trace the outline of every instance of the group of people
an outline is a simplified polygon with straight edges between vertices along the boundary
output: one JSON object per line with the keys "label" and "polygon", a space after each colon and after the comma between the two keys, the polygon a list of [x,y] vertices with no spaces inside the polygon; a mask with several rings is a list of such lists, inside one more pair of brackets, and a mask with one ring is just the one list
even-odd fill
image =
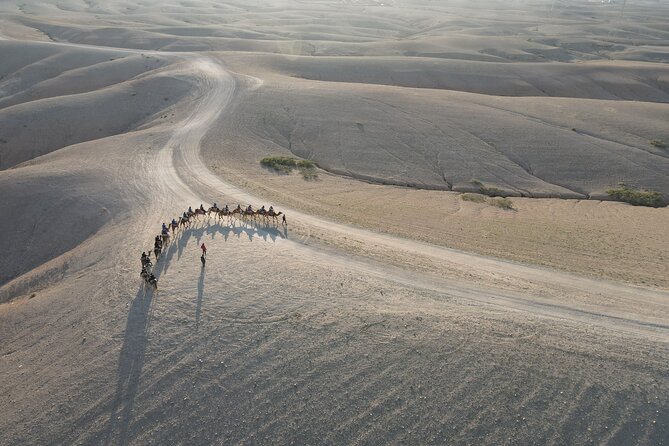
{"label": "group of people", "polygon": [[139,275],[144,279],[146,283],[154,287],[154,289],[157,289],[157,277],[153,274],[152,269],[153,265],[150,258],[150,253],[143,252],[141,257],[142,269]]}
{"label": "group of people", "polygon": [[[180,225],[190,221],[190,218],[196,215],[204,215],[213,212],[220,213],[224,215],[231,215],[235,213],[250,215],[258,215],[276,217],[282,214],[282,224],[287,227],[287,223],[285,214],[275,212],[272,205],[267,210],[264,205],[256,211],[250,204],[244,209],[238,203],[237,208],[231,211],[227,204],[220,210],[215,202],[212,207],[206,210],[202,204],[195,211],[190,205],[187,211],[183,212],[182,217],[179,217],[179,221],[174,217],[170,223],[162,222],[161,233],[154,238],[154,253],[157,261],[163,248],[170,241],[170,228],[172,233],[176,232]],[[152,270],[153,264],[150,258],[150,250],[149,253],[143,252],[141,256],[141,260],[142,268],[140,274],[147,284],[151,285],[157,290],[157,279]],[[202,251],[201,260],[203,268],[205,266],[206,258],[206,248],[203,242],[201,247]]]}
{"label": "group of people", "polygon": [[[157,289],[157,278],[152,271],[153,264],[150,257],[150,251],[148,252],[143,252],[141,256],[141,261],[142,267],[140,275],[145,281],[148,284]],[[155,236],[154,243],[154,253],[156,261],[157,261],[162,251],[163,247],[169,240],[169,227],[166,223],[162,223],[161,234]]]}

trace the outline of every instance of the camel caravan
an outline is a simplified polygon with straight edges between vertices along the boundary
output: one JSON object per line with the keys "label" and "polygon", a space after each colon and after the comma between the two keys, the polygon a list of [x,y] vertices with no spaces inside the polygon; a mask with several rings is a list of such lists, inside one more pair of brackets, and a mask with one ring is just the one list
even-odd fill
{"label": "camel caravan", "polygon": [[[195,211],[190,207],[177,219],[172,219],[170,224],[162,223],[161,234],[155,236],[153,253],[157,262],[162,252],[163,248],[169,244],[171,237],[180,229],[186,229],[201,216],[213,217],[218,221],[222,221],[226,218],[226,223],[230,224],[235,217],[245,221],[263,221],[267,224],[273,223],[278,225],[281,216],[281,225],[287,227],[286,215],[281,212],[276,212],[272,205],[267,210],[264,205],[255,211],[250,204],[244,209],[238,204],[236,208],[230,210],[227,204],[222,208],[219,208],[215,202],[209,209],[205,209],[202,203]],[[147,253],[143,252],[141,258],[142,268],[140,275],[147,285],[152,287],[157,291],[157,277],[152,273],[153,265],[150,255],[151,251]]]}
{"label": "camel caravan", "polygon": [[220,220],[227,219],[229,223],[233,217],[237,217],[243,220],[251,220],[255,221],[262,220],[269,224],[271,222],[278,224],[281,216],[281,225],[286,226],[287,224],[285,214],[275,211],[271,205],[267,210],[264,205],[255,211],[250,204],[244,209],[238,203],[237,207],[231,210],[227,204],[222,208],[219,208],[215,202],[209,209],[205,209],[202,204],[194,210],[190,207],[182,215],[179,220],[173,219],[171,225],[173,233],[178,228],[183,227],[187,227],[196,219],[200,216],[210,216],[213,214],[216,219]]}

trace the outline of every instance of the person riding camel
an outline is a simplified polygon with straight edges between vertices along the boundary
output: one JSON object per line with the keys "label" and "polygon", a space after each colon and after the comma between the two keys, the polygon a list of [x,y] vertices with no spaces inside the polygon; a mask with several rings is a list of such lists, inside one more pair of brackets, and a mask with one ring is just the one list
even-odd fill
{"label": "person riding camel", "polygon": [[165,226],[164,226],[161,233],[164,236],[169,236],[169,232],[167,227]]}
{"label": "person riding camel", "polygon": [[163,222],[162,225],[162,231],[165,232],[169,229],[168,228],[165,222]]}
{"label": "person riding camel", "polygon": [[266,212],[264,204],[259,211],[260,215],[264,215]]}
{"label": "person riding camel", "polygon": [[161,240],[160,236],[156,236],[156,238],[154,242],[154,248],[158,248],[161,249],[162,247],[162,238]]}
{"label": "person riding camel", "polygon": [[189,214],[187,215],[192,215],[193,213],[192,207],[190,205],[187,212]]}
{"label": "person riding camel", "polygon": [[171,223],[173,228],[177,226],[178,224],[177,220],[173,218],[172,222]]}
{"label": "person riding camel", "polygon": [[268,213],[270,214],[274,213],[274,211],[273,206],[270,206]]}
{"label": "person riding camel", "polygon": [[214,202],[213,206],[211,206],[215,209],[218,209],[217,203]]}
{"label": "person riding camel", "polygon": [[226,213],[230,211],[229,210],[227,203],[224,207],[224,210]]}
{"label": "person riding camel", "polygon": [[199,207],[200,211],[205,212],[205,210],[202,203],[201,202],[200,209]]}
{"label": "person riding camel", "polygon": [[246,213],[252,213],[253,211],[252,206],[249,204],[246,211],[248,212]]}

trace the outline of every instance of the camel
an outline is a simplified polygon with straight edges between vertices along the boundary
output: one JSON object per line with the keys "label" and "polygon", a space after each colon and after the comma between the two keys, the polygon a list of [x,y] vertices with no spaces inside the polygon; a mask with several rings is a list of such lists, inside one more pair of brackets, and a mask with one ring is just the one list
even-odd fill
{"label": "camel", "polygon": [[271,211],[267,211],[265,215],[266,219],[267,218],[271,217],[273,220],[274,221],[278,223],[278,217],[282,215],[283,214],[280,210],[280,212]]}

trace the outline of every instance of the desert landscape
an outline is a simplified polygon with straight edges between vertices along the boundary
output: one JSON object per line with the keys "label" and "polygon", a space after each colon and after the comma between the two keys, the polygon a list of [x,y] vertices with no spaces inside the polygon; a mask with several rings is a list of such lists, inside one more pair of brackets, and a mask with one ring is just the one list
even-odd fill
{"label": "desert landscape", "polygon": [[[446,0],[296,0],[0,1],[0,255],[0,445],[454,444],[555,445],[661,445],[669,443],[669,91],[669,4],[661,1]],[[153,238],[188,209],[214,205],[275,207],[280,218],[202,215],[173,231],[153,265],[157,290],[140,279],[140,255],[153,249]]]}

